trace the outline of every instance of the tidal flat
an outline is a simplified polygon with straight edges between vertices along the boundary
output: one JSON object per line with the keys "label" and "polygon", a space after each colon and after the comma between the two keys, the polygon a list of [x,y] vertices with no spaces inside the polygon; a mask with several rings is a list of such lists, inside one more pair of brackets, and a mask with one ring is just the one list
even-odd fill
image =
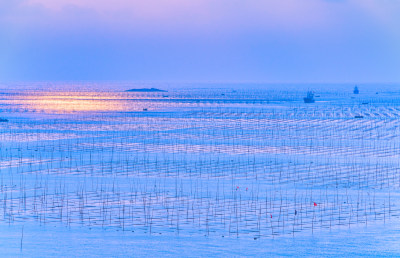
{"label": "tidal flat", "polygon": [[[2,87],[0,98],[0,154],[0,251],[7,256],[51,256],[55,255],[116,256],[172,255],[179,256],[229,255],[233,256],[298,255],[341,255],[399,256],[400,217],[400,85],[359,85],[360,94],[353,94],[353,85],[193,85],[167,86],[168,95],[162,92],[125,92],[129,87],[97,87],[76,91],[64,85],[54,88],[38,87]],[[310,88],[316,93],[315,103],[304,103],[303,98]]]}

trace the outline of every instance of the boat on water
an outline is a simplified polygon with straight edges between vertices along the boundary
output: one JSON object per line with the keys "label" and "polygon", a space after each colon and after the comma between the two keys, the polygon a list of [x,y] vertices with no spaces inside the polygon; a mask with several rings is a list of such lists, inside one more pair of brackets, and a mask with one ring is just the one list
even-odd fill
{"label": "boat on water", "polygon": [[309,92],[308,90],[307,95],[308,96],[304,97],[304,103],[314,103],[315,101],[314,96],[314,92],[310,91]]}
{"label": "boat on water", "polygon": [[359,94],[359,90],[357,86],[355,86],[353,92],[355,94]]}

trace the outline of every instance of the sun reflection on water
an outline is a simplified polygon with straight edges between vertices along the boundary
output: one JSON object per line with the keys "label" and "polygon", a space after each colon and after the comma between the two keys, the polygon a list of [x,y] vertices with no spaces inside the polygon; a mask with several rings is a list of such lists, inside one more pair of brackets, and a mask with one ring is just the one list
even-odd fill
{"label": "sun reflection on water", "polygon": [[64,113],[87,112],[118,112],[132,110],[142,110],[145,103],[136,102],[128,100],[126,97],[114,93],[100,92],[51,92],[39,93],[36,92],[27,96],[17,101],[24,107],[32,111],[51,113]]}

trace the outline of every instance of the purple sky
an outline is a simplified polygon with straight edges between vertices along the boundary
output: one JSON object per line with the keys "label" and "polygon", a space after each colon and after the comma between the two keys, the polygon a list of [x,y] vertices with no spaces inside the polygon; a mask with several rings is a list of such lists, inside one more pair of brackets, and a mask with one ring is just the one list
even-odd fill
{"label": "purple sky", "polygon": [[0,81],[57,80],[81,80],[202,81],[302,82],[400,82],[400,1],[396,0],[201,0],[109,0],[0,0]]}

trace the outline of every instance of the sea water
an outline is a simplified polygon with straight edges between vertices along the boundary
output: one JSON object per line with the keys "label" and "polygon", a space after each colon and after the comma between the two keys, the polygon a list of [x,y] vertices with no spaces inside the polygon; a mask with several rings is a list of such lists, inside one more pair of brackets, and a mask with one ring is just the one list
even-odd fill
{"label": "sea water", "polygon": [[[169,255],[188,256],[215,255],[336,255],[340,254],[400,256],[397,240],[399,236],[400,178],[399,145],[400,87],[396,85],[359,85],[360,94],[353,94],[353,84],[280,85],[276,84],[160,83],[145,84],[119,83],[96,83],[64,84],[37,83],[0,86],[0,117],[9,121],[0,122],[0,250],[6,255],[103,255],[112,256],[135,255]],[[161,88],[168,92],[125,92],[132,88]],[[305,104],[303,99],[310,90],[315,92],[315,103]],[[57,239],[49,246],[50,239]]]}

